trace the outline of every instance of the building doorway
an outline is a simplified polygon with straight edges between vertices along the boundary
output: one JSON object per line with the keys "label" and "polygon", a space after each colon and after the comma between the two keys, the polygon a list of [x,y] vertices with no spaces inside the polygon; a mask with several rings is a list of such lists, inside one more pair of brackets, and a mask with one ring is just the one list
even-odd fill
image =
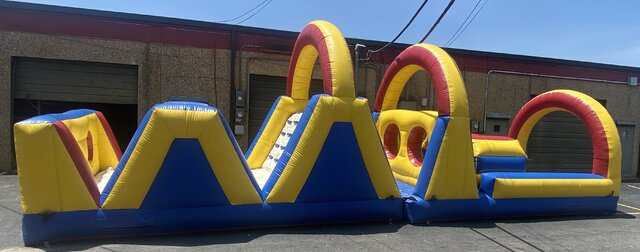
{"label": "building doorway", "polygon": [[[19,57],[13,57],[12,62],[12,122],[15,123],[39,115],[53,113],[59,113],[74,109],[86,108],[101,111],[111,126],[120,147],[124,151],[136,129],[137,125],[138,66],[132,65],[50,59]],[[12,166],[15,170],[15,153],[12,142]],[[11,143],[13,140],[13,132],[11,132]]]}

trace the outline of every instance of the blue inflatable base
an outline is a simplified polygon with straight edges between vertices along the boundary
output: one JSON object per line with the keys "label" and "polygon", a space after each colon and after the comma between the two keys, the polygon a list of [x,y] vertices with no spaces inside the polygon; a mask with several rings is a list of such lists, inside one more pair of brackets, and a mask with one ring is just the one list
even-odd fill
{"label": "blue inflatable base", "polygon": [[405,212],[407,219],[410,223],[416,223],[429,221],[492,218],[523,217],[559,215],[612,214],[616,212],[618,197],[574,197],[552,198],[529,198],[507,199],[493,199],[484,193],[480,193],[478,199],[447,200],[425,200],[416,196],[405,198]]}
{"label": "blue inflatable base", "polygon": [[436,221],[470,219],[495,218],[523,217],[561,215],[614,214],[617,210],[618,197],[572,197],[550,198],[528,198],[506,199],[494,199],[482,192],[479,192],[479,199],[441,200],[434,199],[426,200],[412,194],[415,187],[399,181],[396,181],[398,187],[404,200],[405,206],[405,215],[409,223],[417,223],[429,221]]}
{"label": "blue inflatable base", "polygon": [[407,198],[412,196],[415,189],[415,187],[411,185],[405,183],[398,180],[396,180],[396,184],[398,189],[400,193],[402,198]]}
{"label": "blue inflatable base", "polygon": [[257,204],[217,207],[192,208],[142,209],[114,210],[92,210],[56,213],[49,215],[23,215],[23,240],[26,245],[37,245],[47,241],[57,241],[87,238],[130,236],[152,234],[191,232],[258,227],[347,222],[402,219],[403,203],[401,199],[388,199],[386,200],[353,201],[314,203],[293,203]]}

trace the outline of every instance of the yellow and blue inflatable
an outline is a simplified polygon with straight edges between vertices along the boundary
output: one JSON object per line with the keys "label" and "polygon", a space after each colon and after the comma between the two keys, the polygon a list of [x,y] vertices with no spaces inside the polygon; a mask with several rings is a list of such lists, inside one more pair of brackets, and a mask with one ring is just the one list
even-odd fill
{"label": "yellow and blue inflatable", "polygon": [[[85,109],[39,116],[14,124],[15,142],[23,214],[23,241],[28,245],[51,241],[95,237],[203,231],[215,229],[408,218],[410,222],[460,218],[615,212],[620,188],[620,142],[613,119],[600,104],[589,96],[574,91],[558,90],[545,93],[533,99],[516,115],[507,137],[471,135],[467,96],[461,75],[453,59],[441,49],[433,45],[417,44],[403,51],[388,68],[377,95],[372,116],[367,99],[356,97],[350,53],[342,34],[330,23],[316,20],[305,27],[295,43],[287,80],[287,93],[276,100],[247,154],[242,154],[224,118],[216,108],[198,102],[170,101],[156,105],[147,112],[124,153],[120,149],[104,116],[99,112]],[[533,126],[542,116],[557,110],[570,111],[583,121],[592,137],[594,157],[592,174],[526,172],[526,143]],[[412,111],[395,109],[407,79],[418,71],[425,71],[433,78],[439,111]],[[319,58],[325,93],[309,97],[309,87],[314,64]]]}
{"label": "yellow and blue inflatable", "polygon": [[[403,203],[384,155],[366,99],[355,97],[351,59],[345,40],[335,26],[323,21],[316,21],[305,27],[295,45],[287,87],[287,94],[276,101],[258,136],[245,157],[241,152],[223,116],[214,108],[203,103],[180,101],[171,101],[153,106],[145,116],[125,152],[121,155],[109,126],[100,112],[89,110],[75,110],[60,114],[43,115],[15,124],[15,138],[23,212],[23,237],[25,244],[77,238],[184,232],[213,229],[353,221],[401,219],[403,212]],[[320,61],[326,94],[308,97],[311,72],[317,57]],[[103,189],[99,188],[97,179],[114,168]],[[284,143],[277,141],[286,126],[290,130]],[[268,177],[261,183],[254,178],[254,174],[264,174],[268,168]],[[286,120],[297,113],[295,130],[289,126]],[[272,158],[278,150],[277,162]]]}
{"label": "yellow and blue inflatable", "polygon": [[[539,95],[527,103],[516,116],[506,137],[471,134],[467,96],[461,75],[453,59],[441,49],[433,45],[419,44],[410,47],[401,53],[392,63],[385,74],[376,97],[373,116],[394,174],[405,201],[407,217],[410,222],[416,222],[445,219],[587,213],[615,213],[620,188],[620,178],[621,154],[619,137],[613,120],[604,107],[591,97],[575,91],[565,90],[556,90]],[[591,174],[526,172],[526,146],[529,135],[536,122],[546,114],[557,110],[567,111],[578,117],[586,126],[591,135],[594,153],[593,160],[593,170]],[[407,80],[418,71],[426,71],[432,79],[437,99],[438,111],[409,111],[396,109],[397,102]],[[416,128],[423,128],[428,133],[411,137]],[[421,147],[425,148],[423,156],[414,154],[422,152]]]}

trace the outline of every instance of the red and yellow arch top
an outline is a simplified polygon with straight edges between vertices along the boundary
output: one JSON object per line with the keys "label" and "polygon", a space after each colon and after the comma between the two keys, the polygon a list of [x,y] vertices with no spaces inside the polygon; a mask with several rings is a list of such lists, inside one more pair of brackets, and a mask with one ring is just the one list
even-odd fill
{"label": "red and yellow arch top", "polygon": [[291,59],[287,81],[287,95],[295,99],[308,100],[310,82],[316,59],[320,58],[321,71],[325,93],[337,97],[355,97],[355,91],[351,58],[350,52],[341,32],[335,26],[328,22],[324,21],[313,21],[305,27],[299,35],[295,43]]}
{"label": "red and yellow arch top", "polygon": [[564,111],[572,113],[582,121],[586,127],[591,137],[593,149],[593,164],[592,173],[606,177],[610,179],[617,180],[621,179],[621,145],[615,122],[607,111],[598,101],[587,95],[576,91],[568,90],[554,90],[542,94],[534,98],[526,104],[522,108],[515,117],[509,132],[509,137],[516,138],[525,150],[529,136],[535,124],[544,116],[549,113],[556,111]]}
{"label": "red and yellow arch top", "polygon": [[411,76],[420,70],[426,71],[430,76],[433,82],[437,99],[438,109],[439,116],[446,115],[460,117],[469,117],[467,95],[460,72],[455,62],[445,51],[438,47],[430,44],[418,44],[412,46],[401,52],[391,64],[385,74],[377,94],[374,109],[377,112],[388,110],[395,109],[399,98],[406,83]]}

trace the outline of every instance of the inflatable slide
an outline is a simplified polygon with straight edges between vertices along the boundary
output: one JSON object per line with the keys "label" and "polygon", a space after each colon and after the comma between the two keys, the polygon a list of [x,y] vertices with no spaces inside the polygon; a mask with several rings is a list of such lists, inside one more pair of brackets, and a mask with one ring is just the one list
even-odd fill
{"label": "inflatable slide", "polygon": [[[453,59],[443,50],[433,45],[419,44],[410,47],[398,55],[386,72],[377,94],[373,114],[388,159],[405,201],[407,217],[410,222],[450,219],[561,214],[615,213],[620,189],[621,150],[619,137],[613,120],[604,107],[591,97],[575,91],[565,90],[555,90],[539,95],[524,105],[513,120],[508,136],[494,136],[471,134],[467,96],[461,75]],[[583,122],[591,136],[593,148],[593,168],[591,174],[526,172],[526,149],[528,137],[535,124],[548,113],[559,110],[570,112]],[[396,109],[399,97],[408,79],[418,71],[426,71],[432,80],[437,98],[438,111],[413,111]]]}
{"label": "inflatable slide", "polygon": [[[171,101],[156,105],[147,112],[124,153],[120,151],[107,122],[100,112],[89,110],[75,110],[60,114],[42,115],[15,124],[15,142],[23,212],[23,240],[28,245],[51,241],[80,238],[202,231],[215,229],[339,222],[400,219],[403,213],[403,203],[378,138],[367,100],[355,97],[350,53],[342,35],[332,24],[318,20],[305,27],[295,44],[287,86],[287,95],[277,99],[246,157],[242,154],[224,118],[217,109],[202,103],[183,101]],[[318,57],[321,65],[325,94],[308,97],[311,72]]]}

